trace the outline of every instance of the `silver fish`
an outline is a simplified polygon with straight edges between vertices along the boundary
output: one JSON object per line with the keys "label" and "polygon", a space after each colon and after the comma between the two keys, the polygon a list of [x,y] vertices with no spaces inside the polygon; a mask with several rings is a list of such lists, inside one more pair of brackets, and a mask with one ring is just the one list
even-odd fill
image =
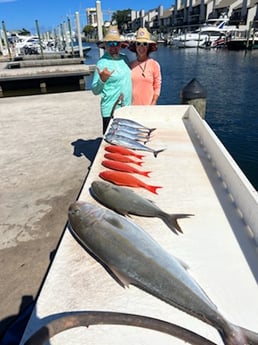
{"label": "silver fish", "polygon": [[121,146],[135,150],[140,150],[144,151],[151,152],[154,154],[154,158],[155,156],[156,158],[159,153],[164,151],[166,149],[155,150],[141,143],[126,137],[118,135],[108,134],[105,136],[105,140],[109,143],[115,145]]}
{"label": "silver fish", "polygon": [[110,128],[108,131],[107,135],[120,135],[133,140],[139,141],[144,143],[144,144],[148,142],[150,139],[149,135],[144,135],[131,133],[127,131],[125,131],[121,129],[118,130]]}
{"label": "silver fish", "polygon": [[116,123],[129,126],[135,128],[141,129],[145,129],[148,130],[149,134],[153,131],[157,129],[155,128],[150,128],[143,125],[135,121],[129,119],[121,118],[114,118],[111,124]]}
{"label": "silver fish", "polygon": [[112,123],[110,127],[110,128],[115,129],[119,129],[132,133],[136,134],[140,134],[149,135],[149,130],[147,129],[141,128],[137,128],[125,125],[121,123]]}
{"label": "silver fish", "polygon": [[69,222],[72,230],[80,242],[96,257],[108,267],[124,286],[131,284],[147,292],[169,304],[191,315],[216,328],[224,341],[225,345],[244,345],[248,344],[253,345],[258,343],[258,333],[254,332],[232,324],[225,319],[211,300],[199,285],[177,259],[166,251],[149,235],[141,228],[126,218],[110,210],[81,201],[78,201],[70,205],[68,213]]}
{"label": "silver fish", "polygon": [[99,181],[93,181],[91,185],[91,191],[94,198],[102,204],[107,207],[123,215],[133,214],[134,215],[146,217],[156,217],[161,219],[174,233],[183,232],[177,221],[177,219],[193,216],[192,214],[169,214],[163,211],[153,202],[147,199],[142,197],[129,188],[117,186],[113,184],[107,182]]}

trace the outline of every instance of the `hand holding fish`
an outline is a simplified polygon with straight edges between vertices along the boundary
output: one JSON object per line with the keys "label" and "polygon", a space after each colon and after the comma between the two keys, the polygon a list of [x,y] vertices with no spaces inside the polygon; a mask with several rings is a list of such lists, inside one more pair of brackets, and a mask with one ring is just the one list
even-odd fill
{"label": "hand holding fish", "polygon": [[114,69],[113,71],[109,71],[107,67],[105,67],[102,71],[97,67],[96,67],[101,80],[103,81],[101,82],[106,82],[109,78],[114,72]]}

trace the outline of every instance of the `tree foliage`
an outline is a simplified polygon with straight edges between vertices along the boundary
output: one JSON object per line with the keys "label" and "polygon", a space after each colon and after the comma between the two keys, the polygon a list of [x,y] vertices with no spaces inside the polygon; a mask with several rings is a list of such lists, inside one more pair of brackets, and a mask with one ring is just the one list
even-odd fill
{"label": "tree foliage", "polygon": [[22,28],[23,29],[19,30],[19,34],[24,36],[31,35],[30,31],[26,30],[28,29]]}
{"label": "tree foliage", "polygon": [[82,31],[86,34],[84,35],[87,35],[93,33],[95,29],[92,25],[85,25]]}
{"label": "tree foliage", "polygon": [[120,31],[126,30],[126,29],[128,26],[128,24],[131,20],[131,9],[126,9],[128,10],[119,10],[113,13],[112,18],[112,22],[116,22]]}

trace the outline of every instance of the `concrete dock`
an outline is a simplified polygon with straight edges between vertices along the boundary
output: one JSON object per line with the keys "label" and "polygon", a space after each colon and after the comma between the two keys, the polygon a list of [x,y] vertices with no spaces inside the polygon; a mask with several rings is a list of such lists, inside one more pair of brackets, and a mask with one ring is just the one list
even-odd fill
{"label": "concrete dock", "polygon": [[[61,241],[56,255],[47,276],[24,334],[21,345],[38,329],[53,321],[52,327],[44,328],[45,342],[41,342],[39,337],[29,344],[45,344],[49,336],[53,345],[76,344],[145,344],[182,345],[186,342],[167,335],[148,331],[134,327],[105,325],[100,318],[97,327],[78,327],[78,319],[74,319],[74,312],[93,311],[124,313],[154,318],[179,325],[208,339],[214,344],[223,345],[224,343],[215,328],[173,307],[173,300],[179,300],[180,293],[173,283],[178,284],[177,279],[172,278],[170,253],[187,265],[190,276],[197,281],[225,318],[233,323],[257,332],[258,316],[257,284],[258,278],[256,231],[258,223],[258,200],[256,192],[205,121],[203,121],[193,106],[181,105],[168,106],[129,106],[116,110],[115,117],[125,118],[134,120],[150,128],[157,128],[147,146],[155,150],[166,148],[155,158],[153,153],[144,151],[143,165],[142,169],[151,171],[150,177],[142,176],[138,179],[150,185],[161,187],[155,195],[145,188],[139,188],[134,192],[151,200],[168,213],[189,213],[195,215],[189,218],[178,220],[184,232],[176,237],[158,218],[131,216],[130,220],[145,230],[162,248],[155,247],[140,236],[133,237],[130,226],[125,227],[123,222],[108,216],[99,223],[105,239],[100,240],[97,223],[91,219],[88,231],[91,233],[85,241],[86,250],[67,228]],[[99,205],[90,192],[91,182],[100,179],[99,173],[106,170],[102,164],[107,142],[102,141],[95,159],[79,197],[79,200]],[[150,286],[155,286],[157,298],[136,287],[139,280],[146,280],[146,291],[150,291]],[[189,290],[183,286],[181,291],[188,291],[182,298],[188,305],[184,310],[195,304],[195,297],[189,298]],[[54,322],[70,314],[70,320],[53,326]],[[182,266],[178,279],[186,281]],[[141,256],[129,246],[141,247]],[[162,258],[161,268],[157,263],[157,257]],[[168,271],[165,275],[159,276],[163,269]],[[92,233],[93,229],[98,233],[95,238]],[[117,281],[124,282],[125,288],[120,285]],[[115,226],[117,236],[113,236]],[[110,226],[110,232],[104,229]],[[92,324],[85,322],[81,326]],[[199,309],[197,305],[192,309]],[[205,314],[203,307],[201,314]],[[131,274],[125,273],[131,270]],[[172,305],[165,303],[170,301]]]}
{"label": "concrete dock", "polygon": [[[38,299],[23,337],[22,343],[49,318],[73,310],[109,310],[149,315],[182,325],[207,337],[218,344],[222,344],[217,332],[207,326],[133,287],[124,289],[105,272],[104,268],[83,249],[72,237],[66,226],[68,205],[80,195],[81,200],[92,200],[88,192],[90,184],[99,173],[106,143],[102,141],[102,127],[99,105],[100,99],[87,90],[68,93],[49,94],[0,99],[0,112],[1,134],[0,157],[2,177],[1,200],[2,205],[0,253],[1,285],[0,291],[1,307],[0,340],[8,326],[28,305]],[[155,199],[162,208],[176,212],[194,213],[194,217],[179,221],[185,233],[176,237],[156,219],[142,219],[135,217],[131,218],[148,230],[165,249],[190,264],[190,270],[211,298],[231,321],[256,331],[257,323],[257,283],[258,279],[257,250],[247,230],[243,208],[239,206],[229,180],[235,180],[231,169],[226,170],[226,180],[223,175],[225,168],[224,159],[228,156],[224,153],[213,163],[213,153],[219,144],[211,140],[207,148],[200,133],[189,119],[188,106],[154,106],[155,114],[151,114],[151,107],[127,107],[118,111],[121,117],[129,117],[158,129],[152,144],[156,148],[166,147],[157,160],[150,154],[146,154],[145,163],[152,172],[151,181],[153,185],[159,185],[163,187]],[[68,340],[78,344],[84,342],[87,335],[92,345],[99,338],[105,344],[121,343],[126,338],[128,345],[146,337],[123,329],[117,336],[117,331],[106,327],[96,332],[72,331],[72,337],[64,335],[53,340],[53,344],[65,344]],[[160,336],[148,334],[145,343],[160,342]],[[164,337],[161,343],[174,345],[181,343]],[[143,196],[150,197],[149,192],[142,189]],[[168,161],[174,169],[167,169]],[[257,211],[252,218],[258,219]],[[110,332],[107,340],[106,329]]]}
{"label": "concrete dock", "polygon": [[99,98],[88,91],[4,98],[0,98],[0,115],[1,135],[0,148],[1,182],[0,265],[1,276],[0,293],[0,339],[7,327],[28,304],[32,303],[37,294],[55,251],[67,221],[67,208],[71,201],[76,199],[82,186],[95,152],[100,142],[102,133],[102,125],[99,108]]}
{"label": "concrete dock", "polygon": [[0,97],[5,97],[9,91],[29,89],[39,89],[42,94],[48,92],[48,87],[55,85],[60,85],[77,84],[79,90],[85,90],[85,77],[90,75],[94,70],[94,65],[88,65],[84,64],[84,61],[79,58],[67,58],[63,59],[30,60],[6,62],[0,62]]}

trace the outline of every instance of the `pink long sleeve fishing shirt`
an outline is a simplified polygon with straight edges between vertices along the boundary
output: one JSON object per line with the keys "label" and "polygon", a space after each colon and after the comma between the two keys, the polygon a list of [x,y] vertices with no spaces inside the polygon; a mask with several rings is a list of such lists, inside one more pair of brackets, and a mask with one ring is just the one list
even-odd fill
{"label": "pink long sleeve fishing shirt", "polygon": [[161,89],[161,75],[160,66],[158,62],[150,58],[145,61],[140,62],[136,60],[131,63],[132,73],[132,105],[151,105],[154,95],[159,96]]}

